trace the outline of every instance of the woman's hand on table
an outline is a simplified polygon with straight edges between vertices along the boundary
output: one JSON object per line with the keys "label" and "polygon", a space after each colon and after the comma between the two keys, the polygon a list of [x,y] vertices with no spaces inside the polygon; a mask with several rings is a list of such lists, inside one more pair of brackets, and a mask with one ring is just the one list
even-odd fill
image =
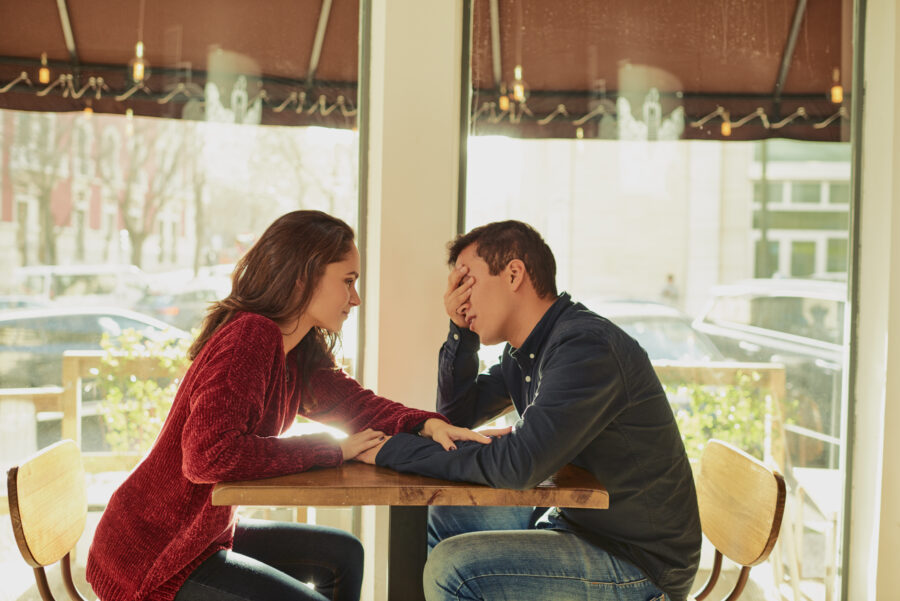
{"label": "woman's hand on table", "polygon": [[377,431],[371,429],[367,429],[349,436],[341,441],[340,445],[343,455],[343,460],[346,461],[356,458],[361,454],[377,446],[379,448],[386,441],[386,437],[383,432]]}
{"label": "woman's hand on table", "polygon": [[354,459],[357,461],[372,465],[375,465],[375,459],[378,453],[391,437],[392,436],[384,436],[384,438],[374,446],[357,455]]}
{"label": "woman's hand on table", "polygon": [[442,445],[445,450],[456,450],[455,441],[461,441],[470,440],[484,444],[488,444],[492,441],[491,434],[487,434],[470,430],[471,429],[451,425],[439,419],[431,418],[425,422],[420,432],[421,436],[429,438]]}

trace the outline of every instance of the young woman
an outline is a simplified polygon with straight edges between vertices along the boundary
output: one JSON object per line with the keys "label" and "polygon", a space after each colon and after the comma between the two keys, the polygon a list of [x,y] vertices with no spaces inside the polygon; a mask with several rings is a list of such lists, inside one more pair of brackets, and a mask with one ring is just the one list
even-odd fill
{"label": "young woman", "polygon": [[[87,579],[102,601],[311,600],[357,600],[362,580],[362,549],[358,540],[343,531],[316,526],[244,520],[237,524],[234,507],[212,507],[209,499],[215,482],[268,477],[320,467],[338,466],[378,444],[388,434],[417,431],[453,449],[455,440],[476,440],[487,443],[490,439],[465,429],[452,427],[441,415],[404,407],[365,390],[336,366],[332,351],[335,338],[351,309],[361,303],[355,288],[361,264],[351,228],[340,220],[318,211],[293,211],[276,220],[236,266],[231,294],[212,307],[189,353],[193,361],[180,386],[166,422],[151,451],[114,494],[98,526],[88,557]],[[293,422],[298,413],[343,428],[351,434],[341,442],[325,434],[278,438]]]}

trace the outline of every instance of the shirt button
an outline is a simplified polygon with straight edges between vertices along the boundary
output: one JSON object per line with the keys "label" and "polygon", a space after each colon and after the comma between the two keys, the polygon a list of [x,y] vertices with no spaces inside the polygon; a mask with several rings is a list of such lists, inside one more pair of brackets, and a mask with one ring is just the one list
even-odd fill
{"label": "shirt button", "polygon": [[531,381],[531,377],[529,376],[525,376],[525,380],[526,382],[530,382]]}
{"label": "shirt button", "polygon": [[534,359],[535,357],[534,353],[532,353],[529,355],[530,359]]}
{"label": "shirt button", "polygon": [[454,333],[453,336],[454,340],[458,340],[459,339],[459,335]]}

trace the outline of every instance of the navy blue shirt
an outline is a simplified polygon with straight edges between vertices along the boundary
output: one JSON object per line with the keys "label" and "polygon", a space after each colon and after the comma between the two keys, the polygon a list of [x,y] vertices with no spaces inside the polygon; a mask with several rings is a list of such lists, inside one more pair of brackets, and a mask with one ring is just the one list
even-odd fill
{"label": "navy blue shirt", "polygon": [[696,573],[700,556],[701,530],[692,473],[670,405],[645,351],[620,328],[563,295],[556,299],[519,349],[507,345],[500,362],[484,373],[478,374],[478,335],[451,323],[451,331],[440,352],[437,410],[458,426],[475,427],[499,414],[512,402],[519,417],[512,433],[485,445],[473,442],[458,444],[455,452],[444,452],[439,443],[409,434],[398,434],[387,442],[376,457],[377,465],[444,479],[481,483],[500,488],[524,489],[534,487],[569,462],[591,472],[608,490],[611,502],[607,510],[568,508],[554,509],[550,516],[552,527],[574,532],[640,567],[673,601],[686,599]]}

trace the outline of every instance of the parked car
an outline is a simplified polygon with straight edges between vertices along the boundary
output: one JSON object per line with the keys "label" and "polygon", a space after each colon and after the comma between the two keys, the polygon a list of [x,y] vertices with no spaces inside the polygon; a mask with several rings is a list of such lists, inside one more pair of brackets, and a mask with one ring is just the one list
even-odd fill
{"label": "parked car", "polygon": [[147,275],[137,267],[132,265],[103,265],[46,265],[19,267],[13,271],[14,292],[19,295],[31,297],[38,301],[55,301],[64,302],[68,305],[108,305],[130,308],[145,294],[147,287]]}
{"label": "parked car", "polygon": [[136,304],[135,309],[182,329],[187,330],[200,326],[212,301],[223,299],[231,291],[231,280],[224,277],[214,277],[210,276],[189,281],[182,289],[176,291],[154,292],[149,292]]}
{"label": "parked car", "polygon": [[582,303],[596,313],[608,319],[624,330],[644,348],[651,360],[667,360],[701,362],[715,361],[724,359],[724,355],[710,338],[695,329],[689,317],[670,305],[652,301],[618,300],[590,300]]}
{"label": "parked car", "polygon": [[[670,305],[653,301],[607,299],[609,298],[588,300],[582,303],[589,309],[611,321],[621,328],[641,345],[648,354],[651,360],[706,362],[724,360],[724,355],[708,337],[694,328],[689,317]],[[483,368],[496,362],[503,348],[502,344],[482,348],[479,352]]]}
{"label": "parked car", "polygon": [[62,384],[62,353],[67,350],[99,350],[103,334],[117,336],[127,329],[137,330],[146,338],[182,337],[187,338],[189,334],[168,324],[133,311],[111,307],[84,307],[76,308],[55,306],[48,308],[0,312],[0,388],[22,388]]}
{"label": "parked car", "polygon": [[787,396],[786,405],[792,413],[787,416],[799,425],[833,437],[839,436],[840,426],[841,382],[844,359],[844,325],[846,298],[845,282],[783,279],[751,280],[714,288],[711,300],[694,322],[694,327],[708,335],[727,356],[744,361],[778,362],[785,366]]}

